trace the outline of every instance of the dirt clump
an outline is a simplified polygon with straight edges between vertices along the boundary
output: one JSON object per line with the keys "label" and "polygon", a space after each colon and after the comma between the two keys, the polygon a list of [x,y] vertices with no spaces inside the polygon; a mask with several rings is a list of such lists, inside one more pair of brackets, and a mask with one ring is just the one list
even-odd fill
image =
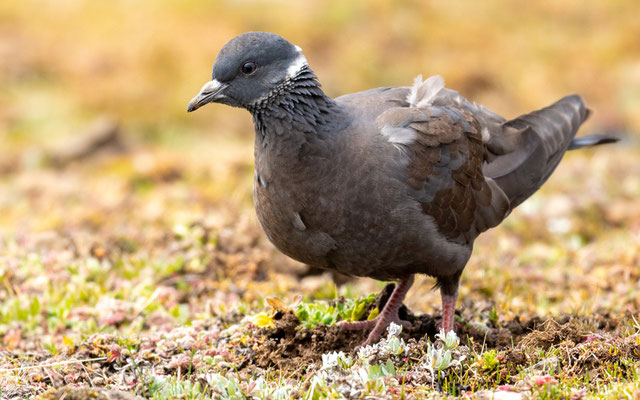
{"label": "dirt clump", "polygon": [[266,340],[256,351],[254,365],[261,368],[274,368],[283,372],[287,376],[304,376],[308,366],[321,362],[322,354],[334,351],[343,351],[348,352],[362,342],[366,332],[349,332],[341,330],[339,326],[335,325],[331,326],[319,325],[312,329],[298,329],[300,322],[293,312],[276,314],[276,328],[267,331]]}
{"label": "dirt clump", "polygon": [[[342,351],[346,353],[350,353],[367,338],[368,331],[347,331],[342,329],[337,325],[328,326],[324,325],[319,325],[312,329],[300,329],[300,320],[291,312],[276,314],[276,328],[266,331],[266,340],[256,351],[253,362],[255,366],[262,368],[274,368],[284,372],[288,376],[303,376],[310,365],[320,366],[322,359],[322,355],[334,351]],[[426,334],[432,336],[436,333],[435,321],[432,317],[407,315],[407,319],[412,325],[401,334],[406,341],[410,338],[420,339]]]}
{"label": "dirt clump", "polygon": [[[517,373],[518,369],[538,361],[536,353],[537,349],[547,350],[554,346],[574,348],[585,341],[590,333],[598,330],[607,332],[614,329],[619,324],[616,320],[605,315],[593,315],[588,317],[572,316],[562,316],[555,319],[544,319],[537,317],[522,321],[517,317],[497,328],[476,324],[461,324],[456,328],[462,345],[469,345],[475,353],[494,349],[503,353],[503,363],[511,374]],[[368,331],[344,331],[337,325],[318,325],[312,329],[302,329],[299,320],[293,312],[278,312],[274,318],[276,327],[263,330],[266,340],[255,348],[245,364],[266,369],[276,369],[283,372],[286,376],[303,377],[309,369],[320,367],[322,361],[322,355],[335,351],[350,353],[367,338]],[[403,330],[401,336],[406,342],[410,339],[423,340],[426,336],[433,342],[438,331],[437,324],[438,318],[428,315],[414,315],[403,306],[400,317],[410,322],[411,326]],[[385,303],[384,295],[375,303],[379,306]],[[563,364],[571,360],[562,360]]]}
{"label": "dirt clump", "polygon": [[520,342],[520,346],[541,348],[545,350],[549,349],[551,346],[556,345],[566,341],[570,342],[574,345],[583,341],[585,333],[578,325],[570,322],[564,324],[560,324],[554,320],[547,320],[537,329],[525,335]]}
{"label": "dirt clump", "polygon": [[567,357],[564,370],[567,374],[575,376],[583,376],[587,374],[592,378],[606,378],[607,376],[616,375],[623,378],[628,378],[635,375],[637,364],[640,359],[640,341],[637,336],[624,338],[623,339],[596,335],[595,339],[590,338],[584,343],[574,347],[567,349]]}

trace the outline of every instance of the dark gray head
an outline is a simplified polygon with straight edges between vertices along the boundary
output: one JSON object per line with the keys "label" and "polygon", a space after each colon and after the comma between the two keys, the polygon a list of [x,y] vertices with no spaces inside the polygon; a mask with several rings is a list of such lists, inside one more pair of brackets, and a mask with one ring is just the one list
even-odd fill
{"label": "dark gray head", "polygon": [[212,74],[212,80],[204,85],[199,94],[194,97],[189,104],[188,111],[193,111],[210,102],[216,102],[238,107],[248,108],[257,102],[269,96],[270,92],[277,88],[286,81],[294,76],[308,64],[299,48],[278,35],[264,32],[247,32],[232,39],[221,49],[214,63]]}

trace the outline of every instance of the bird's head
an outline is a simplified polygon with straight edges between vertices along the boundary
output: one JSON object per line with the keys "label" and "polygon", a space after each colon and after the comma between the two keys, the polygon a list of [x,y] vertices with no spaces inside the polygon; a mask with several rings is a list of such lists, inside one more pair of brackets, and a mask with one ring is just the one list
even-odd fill
{"label": "bird's head", "polygon": [[249,108],[267,97],[289,79],[295,76],[308,63],[299,48],[278,35],[264,32],[249,32],[240,35],[229,41],[220,51],[214,63],[212,74],[212,80],[206,83],[198,94],[190,101],[187,111],[192,112],[208,103],[215,102],[237,107]]}

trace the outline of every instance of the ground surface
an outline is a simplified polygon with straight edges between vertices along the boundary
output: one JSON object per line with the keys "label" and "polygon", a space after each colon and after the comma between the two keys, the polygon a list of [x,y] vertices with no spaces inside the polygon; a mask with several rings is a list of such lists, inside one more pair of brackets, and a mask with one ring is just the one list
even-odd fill
{"label": "ground surface", "polygon": [[[263,1],[187,2],[177,1],[95,2],[0,1],[0,383],[0,398],[88,399],[173,398],[289,399],[388,398],[640,398],[640,148],[638,142],[640,127],[640,27],[637,0],[538,2],[524,4],[494,0],[456,5],[450,2],[343,1],[275,2],[264,8]],[[187,115],[186,104],[208,77],[211,63],[220,45],[239,32],[255,29],[277,31],[302,46],[328,93],[335,96],[380,85],[408,85],[416,74],[443,74],[448,86],[508,117],[550,103],[568,92],[580,92],[595,111],[582,133],[614,132],[624,137],[623,143],[569,154],[542,190],[516,210],[503,225],[480,236],[462,279],[457,311],[457,337],[437,334],[440,300],[429,277],[418,277],[404,304],[410,327],[401,332],[394,328],[374,347],[353,351],[365,336],[341,331],[335,322],[373,317],[383,302],[386,283],[335,276],[310,269],[277,253],[261,233],[252,208],[252,128],[246,112],[213,107]]]}
{"label": "ground surface", "polygon": [[[527,396],[578,397],[609,393],[613,399],[623,393],[638,393],[637,371],[640,364],[638,280],[640,276],[640,172],[635,152],[615,147],[569,155],[548,186],[512,215],[504,225],[483,235],[464,274],[458,308],[458,343],[449,359],[428,346],[436,340],[439,300],[429,278],[421,277],[405,301],[411,327],[399,335],[403,343],[391,353],[381,348],[373,359],[352,352],[365,336],[341,331],[334,323],[340,319],[367,318],[381,300],[367,294],[380,292],[383,286],[367,279],[339,279],[346,282],[338,288],[329,274],[319,274],[278,254],[262,236],[250,206],[250,163],[231,166],[224,176],[239,183],[224,203],[217,199],[224,182],[212,178],[209,165],[196,159],[186,167],[178,155],[146,149],[105,150],[71,167],[16,170],[6,175],[0,191],[4,225],[14,227],[1,241],[2,290],[0,294],[2,346],[0,361],[3,399],[33,396],[53,387],[105,387],[149,398],[169,398],[183,392],[189,398],[225,396],[266,398],[358,396],[363,395],[414,398],[445,394],[486,396],[495,391]],[[337,350],[354,359],[355,364],[331,368],[327,357]],[[370,371],[372,365],[384,365],[390,359],[393,369]],[[97,391],[94,395],[115,398],[113,393]]]}

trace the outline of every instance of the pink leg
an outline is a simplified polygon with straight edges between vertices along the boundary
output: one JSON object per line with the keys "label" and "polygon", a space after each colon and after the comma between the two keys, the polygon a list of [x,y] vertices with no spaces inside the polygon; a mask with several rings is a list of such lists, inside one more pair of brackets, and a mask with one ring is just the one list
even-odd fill
{"label": "pink leg", "polygon": [[408,327],[410,323],[399,320],[398,312],[405,296],[414,281],[413,275],[407,279],[399,281],[396,286],[380,314],[373,319],[368,321],[348,322],[344,322],[340,323],[340,327],[347,330],[355,330],[372,329],[366,340],[362,345],[370,345],[377,341],[382,335],[391,322]]}
{"label": "pink leg", "polygon": [[445,332],[453,331],[454,323],[455,306],[457,299],[457,291],[453,294],[445,294],[441,289],[442,309],[442,316],[441,327]]}

